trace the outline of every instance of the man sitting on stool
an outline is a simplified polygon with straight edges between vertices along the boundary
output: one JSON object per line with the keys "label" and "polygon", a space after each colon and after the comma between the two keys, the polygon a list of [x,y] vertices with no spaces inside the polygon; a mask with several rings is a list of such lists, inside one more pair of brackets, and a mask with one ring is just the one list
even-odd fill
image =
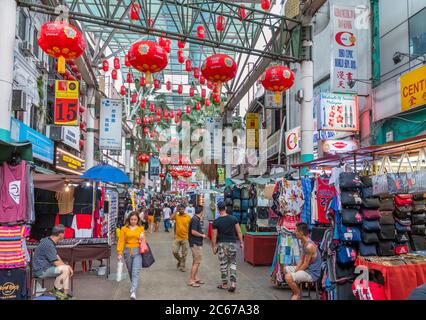
{"label": "man sitting on stool", "polygon": [[69,294],[70,284],[70,279],[73,275],[73,271],[71,267],[63,262],[57,253],[56,246],[60,241],[64,239],[64,235],[65,227],[62,225],[58,225],[53,227],[51,236],[42,239],[34,252],[32,264],[34,276],[42,279],[56,277],[54,285],[53,293],[61,299],[73,299],[74,297]]}
{"label": "man sitting on stool", "polygon": [[292,300],[301,300],[301,292],[298,286],[301,283],[306,282],[315,283],[320,278],[321,272],[321,263],[322,265],[321,255],[315,243],[309,238],[309,229],[307,224],[302,222],[296,225],[296,238],[302,242],[302,249],[301,258],[297,267],[291,266],[284,266],[285,280],[293,292]]}

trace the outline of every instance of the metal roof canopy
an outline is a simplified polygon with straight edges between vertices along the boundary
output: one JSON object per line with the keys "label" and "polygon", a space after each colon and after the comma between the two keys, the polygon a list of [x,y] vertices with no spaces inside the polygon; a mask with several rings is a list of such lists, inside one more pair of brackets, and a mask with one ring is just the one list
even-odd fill
{"label": "metal roof canopy", "polygon": [[291,167],[298,169],[305,167],[320,166],[331,166],[342,161],[349,161],[356,158],[366,159],[377,157],[381,157],[395,155],[395,156],[407,153],[411,153],[417,151],[422,148],[426,147],[426,134],[420,136],[397,142],[393,142],[382,145],[373,146],[361,148],[344,154],[325,157],[304,163],[295,164]]}
{"label": "metal roof canopy", "polygon": [[[100,65],[102,59],[125,55],[130,45],[137,41],[150,39],[155,41],[159,37],[186,41],[185,55],[193,61],[194,66],[198,66],[208,56],[219,52],[227,54],[235,59],[241,70],[244,70],[251,56],[258,56],[264,63],[260,65],[256,63],[256,72],[261,74],[272,61],[297,62],[300,58],[294,56],[294,49],[290,44],[294,33],[298,31],[301,21],[263,11],[260,7],[260,1],[186,0],[46,0],[50,5],[37,3],[33,0],[16,0],[19,6],[28,7],[30,10],[55,16],[55,5],[60,2],[70,8],[69,18],[79,22],[86,38],[90,38],[96,47],[93,53],[87,50],[92,60],[92,64],[95,68]],[[187,74],[183,65],[178,63],[175,52],[178,48],[176,42],[172,42],[172,52],[169,57],[169,65],[157,78],[164,81],[164,74],[182,75]],[[247,79],[242,79],[242,71],[235,79],[224,85],[228,92],[233,94],[237,91],[245,90],[247,86],[243,86]],[[138,3],[141,8],[140,21],[131,21],[129,17],[131,3]],[[219,15],[226,19],[224,31],[216,31],[216,19]],[[181,103],[182,98],[174,93],[168,93],[168,102]],[[199,39],[196,34],[199,24],[205,27],[205,39]],[[238,11],[243,3],[247,16],[243,21],[239,18]],[[259,48],[259,40],[266,42],[265,48]],[[192,83],[194,75],[189,75],[188,84]],[[233,109],[237,104],[233,103],[228,109]],[[122,65],[122,73],[127,69]],[[107,47],[111,53],[106,53]],[[148,25],[152,20],[152,26]]]}

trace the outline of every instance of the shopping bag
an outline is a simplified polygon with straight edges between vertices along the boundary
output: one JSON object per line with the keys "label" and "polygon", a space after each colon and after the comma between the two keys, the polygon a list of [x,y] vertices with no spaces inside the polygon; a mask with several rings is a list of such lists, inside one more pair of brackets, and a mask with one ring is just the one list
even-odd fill
{"label": "shopping bag", "polygon": [[141,239],[140,242],[140,254],[141,254],[145,253],[149,251],[149,249],[145,240],[146,239]]}
{"label": "shopping bag", "polygon": [[117,264],[117,274],[116,281],[119,282],[122,280],[123,267],[123,263],[120,259]]}
{"label": "shopping bag", "polygon": [[[377,174],[372,177],[373,191],[373,195],[378,196],[383,195],[387,195],[389,194],[388,185],[388,180],[387,175],[385,171],[393,173],[392,172],[392,164],[390,161],[389,157],[385,157],[382,161],[382,163],[377,173]],[[386,165],[388,166],[386,169]]]}
{"label": "shopping bag", "polygon": [[149,245],[147,242],[146,244],[148,248],[148,251],[142,254],[141,253],[142,259],[142,268],[149,268],[155,261],[155,260]]}

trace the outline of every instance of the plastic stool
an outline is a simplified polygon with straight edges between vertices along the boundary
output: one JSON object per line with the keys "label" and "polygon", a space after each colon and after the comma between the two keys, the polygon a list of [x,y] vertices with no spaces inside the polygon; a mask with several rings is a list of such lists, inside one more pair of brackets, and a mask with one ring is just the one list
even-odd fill
{"label": "plastic stool", "polygon": [[[312,299],[311,296],[311,290],[313,284],[315,287],[315,296],[316,300],[320,300],[319,288],[319,284],[317,280],[316,282],[303,282],[299,284],[299,288],[301,292],[301,299],[305,298]],[[303,288],[304,286],[308,286],[307,287],[308,294],[306,295],[302,294],[304,293]]]}

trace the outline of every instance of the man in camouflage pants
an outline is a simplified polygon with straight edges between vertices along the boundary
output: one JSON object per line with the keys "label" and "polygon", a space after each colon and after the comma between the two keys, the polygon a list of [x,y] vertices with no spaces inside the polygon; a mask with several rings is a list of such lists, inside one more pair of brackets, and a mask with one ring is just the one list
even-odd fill
{"label": "man in camouflage pants", "polygon": [[[238,237],[240,243],[240,247],[243,248],[243,238],[238,220],[233,216],[226,214],[226,207],[224,203],[219,203],[218,208],[221,216],[215,220],[212,227],[213,228],[212,237],[212,248],[214,254],[218,253],[220,264],[221,277],[222,283],[217,287],[220,289],[224,289],[233,292],[236,290],[236,278],[237,268],[236,259],[237,251],[236,242]],[[230,274],[229,278],[231,285],[228,287],[228,274]]]}

